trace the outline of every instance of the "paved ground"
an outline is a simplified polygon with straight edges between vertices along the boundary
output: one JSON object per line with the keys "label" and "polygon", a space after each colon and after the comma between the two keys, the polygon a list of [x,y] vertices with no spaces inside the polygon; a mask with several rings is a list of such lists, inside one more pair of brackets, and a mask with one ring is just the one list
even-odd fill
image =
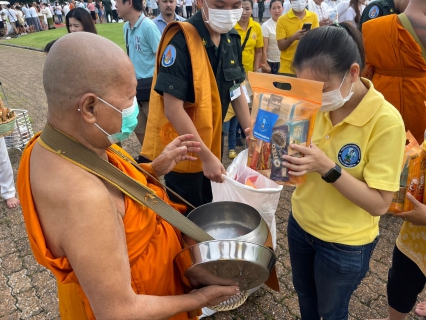
{"label": "paved ground", "polygon": [[[28,242],[20,209],[8,210],[4,201],[0,199],[0,319],[58,319],[55,278],[44,268],[38,265],[33,258]],[[288,249],[286,237],[286,228],[290,205],[291,188],[286,188],[282,193],[277,215],[278,236],[277,265],[281,288],[281,294],[263,288],[249,298],[248,302],[238,309],[228,313],[220,313],[210,319],[299,319],[298,303],[292,284]],[[43,53],[7,47],[0,45],[0,78],[10,103],[15,108],[23,108],[29,110],[34,130],[39,131],[45,123],[46,103],[42,83],[42,70],[45,57]],[[381,219],[381,239],[375,251],[370,264],[371,270],[353,296],[350,305],[350,319],[360,319],[384,317],[387,309],[386,289],[387,272],[390,266],[392,249],[401,224],[400,220],[387,216]],[[20,152],[12,149],[10,156],[16,174],[20,158]],[[138,152],[137,144],[134,138],[123,146],[133,154]],[[411,319],[421,319],[413,314]],[[421,298],[426,299],[424,293]]]}

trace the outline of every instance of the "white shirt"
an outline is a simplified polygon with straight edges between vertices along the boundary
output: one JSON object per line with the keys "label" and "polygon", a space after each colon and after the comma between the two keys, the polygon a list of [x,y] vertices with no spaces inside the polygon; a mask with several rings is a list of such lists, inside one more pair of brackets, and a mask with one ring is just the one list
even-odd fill
{"label": "white shirt", "polygon": [[32,8],[29,8],[29,11],[32,18],[38,18],[38,15],[36,9],[34,7],[30,7]]}
{"label": "white shirt", "polygon": [[116,1],[115,0],[111,0],[111,8],[112,10],[116,10]]}
{"label": "white shirt", "polygon": [[25,15],[25,18],[30,18],[31,16],[29,10],[29,9],[24,6],[21,8],[21,9]]}
{"label": "white shirt", "polygon": [[181,0],[177,0],[177,7],[182,7],[183,1]]}
{"label": "white shirt", "polygon": [[46,16],[46,18],[51,18],[53,17],[51,12],[49,8],[50,7],[45,7],[44,12]]}
{"label": "white shirt", "polygon": [[16,11],[13,9],[6,9],[6,14],[9,20],[9,22],[16,22],[17,20]]}
{"label": "white shirt", "polygon": [[279,50],[276,38],[276,30],[277,22],[276,22],[271,18],[266,21],[266,22],[262,24],[261,29],[262,27],[262,33],[263,37],[268,38],[267,60],[270,62],[280,62],[280,50]]}
{"label": "white shirt", "polygon": [[291,4],[289,0],[285,0],[287,1],[284,1],[283,8],[284,8],[283,13],[283,15],[289,12],[291,8]]}
{"label": "white shirt", "polygon": [[60,5],[56,6],[55,7],[55,14],[58,15],[62,15],[62,9]]}
{"label": "white shirt", "polygon": [[346,20],[346,13],[349,8],[349,1],[341,1],[341,2],[337,4],[337,9],[339,22],[347,21]]}
{"label": "white shirt", "polygon": [[[345,20],[341,20],[343,21],[347,21],[351,23],[354,27],[357,27],[357,25],[355,21],[356,14],[355,10],[351,5],[346,12],[346,15]],[[360,14],[361,16],[365,7],[364,5],[361,6]]]}
{"label": "white shirt", "polygon": [[70,10],[69,5],[65,5],[63,8],[64,15],[66,16],[67,14]]}
{"label": "white shirt", "polygon": [[154,9],[158,9],[158,6],[156,0],[152,0],[150,1],[151,5],[151,8]]}
{"label": "white shirt", "polygon": [[314,2],[313,0],[309,0],[308,3],[308,10],[317,14],[319,22],[320,21],[321,21],[328,18],[328,14],[327,12],[329,8],[329,6],[324,2],[323,2],[319,5]]}

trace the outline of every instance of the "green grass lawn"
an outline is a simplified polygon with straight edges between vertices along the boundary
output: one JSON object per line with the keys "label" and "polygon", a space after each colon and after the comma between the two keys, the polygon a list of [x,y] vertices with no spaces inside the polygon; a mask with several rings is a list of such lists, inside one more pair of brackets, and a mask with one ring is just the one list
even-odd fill
{"label": "green grass lawn", "polygon": [[[39,32],[32,33],[25,36],[21,36],[20,38],[15,38],[7,40],[2,40],[3,43],[8,43],[25,46],[41,49],[43,49],[45,45],[51,41],[61,37],[67,33],[67,29],[64,27],[61,28]],[[104,36],[118,45],[125,51],[125,47],[123,31],[123,23],[110,23],[108,24],[95,24],[99,35]]]}

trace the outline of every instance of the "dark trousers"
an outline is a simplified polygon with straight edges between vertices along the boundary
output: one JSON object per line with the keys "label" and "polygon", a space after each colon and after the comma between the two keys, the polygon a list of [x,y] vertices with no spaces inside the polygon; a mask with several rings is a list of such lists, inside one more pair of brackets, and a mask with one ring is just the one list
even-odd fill
{"label": "dark trousers", "polygon": [[107,22],[107,23],[111,23],[111,19],[113,18],[113,14],[111,9],[105,9],[105,15]]}
{"label": "dark trousers", "polygon": [[271,69],[271,74],[278,74],[278,71],[280,67],[280,62],[271,62],[267,61],[267,62]]}
{"label": "dark trousers", "polygon": [[192,16],[192,5],[190,6],[186,6],[187,19],[188,18]]}
{"label": "dark trousers", "polygon": [[[212,202],[212,195],[211,182],[208,178],[204,176],[203,172],[193,173],[178,173],[172,171],[165,175],[165,179],[167,187],[168,187],[178,194],[195,207],[198,207],[204,204]],[[168,191],[168,195],[170,199],[175,202],[181,203],[183,202]],[[188,214],[191,210],[189,208],[186,214]]]}
{"label": "dark trousers", "polygon": [[262,22],[264,10],[265,10],[264,3],[263,1],[262,3],[258,3],[258,14],[259,22]]}
{"label": "dark trousers", "polygon": [[323,241],[304,231],[291,214],[288,221],[288,241],[294,288],[298,295],[299,305],[302,319],[311,320],[347,320],[349,303],[351,296],[369,269],[369,262],[373,251],[377,243],[378,237],[371,243],[365,245],[353,246],[327,242]]}
{"label": "dark trousers", "polygon": [[418,266],[395,246],[393,253],[392,266],[390,270],[389,269],[387,288],[388,300],[388,304],[397,311],[401,313],[410,313],[416,303],[418,294],[421,293],[426,283],[426,278],[425,276]]}
{"label": "dark trousers", "polygon": [[117,23],[119,19],[117,12],[117,10],[112,10],[113,21],[114,19]]}

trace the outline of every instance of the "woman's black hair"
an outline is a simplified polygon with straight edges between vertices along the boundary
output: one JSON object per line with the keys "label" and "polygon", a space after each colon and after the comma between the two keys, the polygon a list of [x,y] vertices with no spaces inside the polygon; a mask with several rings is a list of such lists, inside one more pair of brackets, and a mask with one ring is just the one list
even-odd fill
{"label": "woman's black hair", "polygon": [[56,39],[52,41],[48,43],[47,43],[43,50],[44,53],[48,54],[50,50],[56,41],[60,39]]}
{"label": "woman's black hair", "polygon": [[84,31],[92,33],[97,34],[97,31],[92,19],[91,14],[86,10],[82,8],[75,8],[71,10],[70,10],[66,16],[66,25],[68,32],[69,33],[70,33],[69,22],[69,18],[73,18],[77,20],[82,23]]}
{"label": "woman's black hair", "polygon": [[241,0],[244,1],[250,2],[252,10],[253,8],[253,0]]}
{"label": "woman's black hair", "polygon": [[283,7],[283,0],[271,0],[270,3],[270,8],[272,8],[272,4],[275,2],[280,2]]}
{"label": "woman's black hair", "polygon": [[359,7],[359,0],[350,0],[349,5],[350,6],[354,9],[355,13],[354,23],[359,24],[361,16],[361,13]]}
{"label": "woman's black hair", "polygon": [[360,67],[360,72],[365,68],[365,55],[362,36],[359,30],[348,23],[341,23],[317,28],[310,31],[299,41],[293,61],[293,70],[302,70],[309,67],[315,73],[327,76],[331,74],[338,74],[343,76],[350,68],[353,63],[357,63]]}

